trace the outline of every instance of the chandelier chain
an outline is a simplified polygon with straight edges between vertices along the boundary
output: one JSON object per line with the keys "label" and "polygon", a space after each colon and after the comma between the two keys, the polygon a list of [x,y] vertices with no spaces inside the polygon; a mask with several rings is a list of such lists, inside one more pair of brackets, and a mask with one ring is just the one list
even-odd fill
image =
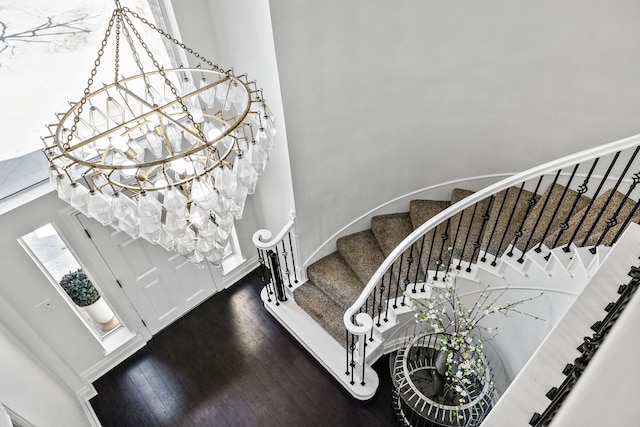
{"label": "chandelier chain", "polygon": [[67,140],[63,144],[63,148],[69,149],[71,145],[70,144],[74,134],[77,130],[77,126],[80,120],[80,115],[83,111],[85,105],[91,92],[91,87],[93,84],[94,80],[93,80],[97,73],[97,69],[101,63],[101,59],[104,54],[104,48],[107,46],[109,37],[115,21],[116,20],[117,10],[114,10],[111,17],[99,50],[98,51],[98,55],[95,61],[85,88],[83,92],[83,96],[79,102],[80,106],[76,109],[73,120],[73,124],[67,136]]}
{"label": "chandelier chain", "polygon": [[[180,105],[182,110],[185,114],[196,130],[200,138],[204,141],[206,141],[206,139],[200,124],[196,122],[188,108],[183,101],[182,97],[179,95],[173,83],[167,76],[162,66],[158,62],[141,36],[127,15],[123,15],[124,18],[136,37],[142,47],[145,51],[155,67],[163,78],[166,85],[169,87],[172,94]],[[148,89],[151,85],[147,77],[144,73],[140,59],[133,45],[133,41],[127,31],[124,32],[134,54],[134,58],[143,76],[143,77]],[[124,25],[122,29],[126,29]]]}
{"label": "chandelier chain", "polygon": [[228,73],[229,71],[222,70],[220,67],[180,41],[176,39],[168,33],[147,20],[134,11],[130,10],[128,7],[124,7],[123,11],[130,14],[139,20],[150,28],[166,38],[173,43],[177,45],[186,51],[194,56],[200,61],[207,64],[212,69],[216,71],[222,71]]}
{"label": "chandelier chain", "polygon": [[114,82],[118,81],[119,70],[120,42],[121,20],[122,19],[118,19],[116,23],[116,30],[115,53],[115,60],[114,58],[115,65],[115,69]]}

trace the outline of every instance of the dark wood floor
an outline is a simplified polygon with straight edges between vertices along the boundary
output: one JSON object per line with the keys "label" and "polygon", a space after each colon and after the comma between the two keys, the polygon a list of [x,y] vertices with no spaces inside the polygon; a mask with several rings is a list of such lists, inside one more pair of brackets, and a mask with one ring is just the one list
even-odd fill
{"label": "dark wood floor", "polygon": [[230,288],[215,295],[196,309],[154,337],[143,349],[94,383],[98,395],[90,401],[103,427],[191,426],[396,426],[391,399],[391,383],[387,358],[380,359],[375,367],[380,376],[381,385],[377,395],[367,403],[354,400],[266,311],[259,297],[260,279],[255,271]]}

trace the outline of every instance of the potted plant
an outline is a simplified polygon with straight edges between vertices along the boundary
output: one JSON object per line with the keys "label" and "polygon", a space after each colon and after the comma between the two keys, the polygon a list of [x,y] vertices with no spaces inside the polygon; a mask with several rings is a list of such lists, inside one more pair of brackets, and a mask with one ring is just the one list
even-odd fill
{"label": "potted plant", "polygon": [[118,324],[114,314],[82,269],[78,269],[67,273],[62,277],[59,283],[75,304],[85,310],[90,317],[95,321],[100,324],[103,330],[109,330]]}

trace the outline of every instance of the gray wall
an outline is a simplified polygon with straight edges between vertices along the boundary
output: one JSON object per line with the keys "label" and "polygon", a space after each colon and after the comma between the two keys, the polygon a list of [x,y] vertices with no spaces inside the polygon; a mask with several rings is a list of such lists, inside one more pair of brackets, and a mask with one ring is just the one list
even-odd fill
{"label": "gray wall", "polygon": [[636,1],[566,0],[523,1],[519,0],[452,1],[442,0],[351,0],[300,1],[270,0],[272,21],[286,121],[294,187],[304,258],[347,223],[380,204],[411,191],[453,179],[491,173],[516,172],[576,151],[640,132],[640,3]]}

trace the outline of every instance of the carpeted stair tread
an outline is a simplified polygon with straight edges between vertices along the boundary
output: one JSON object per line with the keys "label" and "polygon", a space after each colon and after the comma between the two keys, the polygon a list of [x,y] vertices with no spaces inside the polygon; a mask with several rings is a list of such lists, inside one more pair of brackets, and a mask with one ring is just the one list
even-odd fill
{"label": "carpeted stair tread", "polygon": [[[385,257],[389,255],[413,230],[409,212],[374,216],[371,221],[371,229]],[[408,269],[406,260],[411,256],[416,260],[418,259],[418,247],[414,244],[411,249],[407,249],[402,255],[403,260],[402,267],[402,271],[399,272],[400,258],[394,263],[394,277],[398,279],[398,274],[402,281],[408,280],[411,282],[415,281],[418,274],[418,262],[412,262]],[[423,280],[420,277],[418,281]]]}
{"label": "carpeted stair tread", "polygon": [[[432,230],[425,234],[424,240],[425,246],[422,253],[422,266],[428,266],[429,271],[438,268],[441,251],[443,244],[442,234],[448,234],[447,223],[445,222],[437,226],[435,230]],[[410,208],[409,212],[413,228],[415,229],[431,218],[444,210],[450,206],[450,201],[420,200],[412,200],[410,203]],[[422,240],[417,241],[422,243]]]}
{"label": "carpeted stair tread", "polygon": [[407,211],[402,213],[397,213],[384,215],[374,216],[371,221],[371,229],[384,255],[388,256],[398,245],[405,238],[413,231],[410,217]]}
{"label": "carpeted stair tread", "polygon": [[[579,212],[587,206],[590,201],[588,197],[582,196],[578,193],[559,184],[550,185],[531,210],[525,221],[522,229],[523,233],[523,237],[516,242],[516,246],[519,250],[524,251],[532,248],[541,241],[547,229],[549,230],[547,235],[552,233],[558,229],[561,223],[567,219],[569,213]],[[571,211],[575,202],[575,208]]]}
{"label": "carpeted stair tread", "polygon": [[360,294],[365,285],[362,282],[340,254],[338,252],[334,252],[317,261],[308,267],[307,272],[308,278],[321,290],[331,297],[343,310],[349,307],[357,298]]}
{"label": "carpeted stair tread", "polygon": [[297,304],[308,314],[326,331],[339,343],[344,347],[346,330],[343,320],[344,311],[324,292],[317,287],[313,282],[308,281],[294,290],[294,298]]}
{"label": "carpeted stair tread", "polygon": [[492,255],[500,255],[504,252],[514,239],[516,234],[524,219],[527,211],[527,200],[536,200],[540,197],[529,191],[516,187],[511,187],[495,195],[490,212],[490,218],[485,229],[481,249]]}
{"label": "carpeted stair tread", "polygon": [[450,206],[450,201],[422,200],[417,200],[417,199],[410,202],[409,214],[413,229],[416,229],[428,220]]}
{"label": "carpeted stair tread", "polygon": [[371,229],[363,231],[339,238],[336,243],[338,251],[363,284],[367,283],[384,260],[385,257]]}
{"label": "carpeted stair tread", "polygon": [[[476,207],[472,206],[460,213],[455,215],[451,219],[449,229],[449,243],[446,244],[455,248],[453,252],[453,257],[466,263],[473,262],[477,259],[479,248],[474,246],[480,244],[485,228],[483,217],[489,207],[490,199],[486,198],[476,204]],[[473,194],[473,191],[457,188],[452,191],[451,202],[452,205]],[[454,245],[450,243],[455,241]]]}
{"label": "carpeted stair tread", "polygon": [[[623,194],[617,191],[608,190],[595,198],[591,207],[587,206],[579,212],[573,215],[568,224],[568,229],[561,234],[559,230],[551,235],[545,240],[545,244],[552,244],[558,239],[556,246],[562,246],[568,244],[574,232],[581,221],[580,231],[576,235],[572,242],[579,246],[591,246],[597,243],[600,238],[602,233],[606,230],[607,221],[614,216],[615,212],[620,209],[616,219],[617,224],[610,228],[605,235],[601,244],[608,246],[612,244],[613,239],[622,226],[628,215],[632,212],[635,205],[635,201],[629,199],[625,200]],[[636,210],[630,222],[637,222],[640,218],[640,210]],[[599,213],[604,209],[603,214],[598,218]],[[589,236],[589,231],[593,226],[593,230]]]}

